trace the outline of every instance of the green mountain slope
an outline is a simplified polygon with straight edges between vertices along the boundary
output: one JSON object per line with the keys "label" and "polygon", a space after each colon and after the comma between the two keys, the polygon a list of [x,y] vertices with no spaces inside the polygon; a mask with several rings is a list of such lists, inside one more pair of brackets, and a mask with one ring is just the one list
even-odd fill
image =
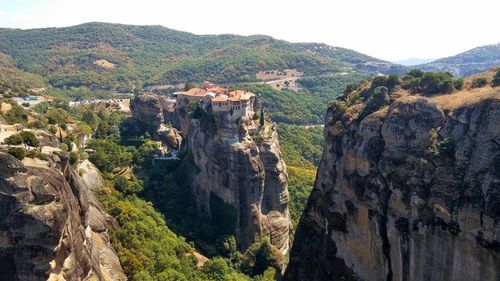
{"label": "green mountain slope", "polygon": [[0,29],[0,55],[9,57],[20,70],[45,77],[51,85],[59,88],[84,86],[94,89],[114,90],[122,88],[127,89],[145,84],[167,84],[179,82],[211,80],[215,82],[242,82],[255,80],[255,73],[261,70],[286,69],[297,69],[303,72],[306,76],[344,72],[370,74],[391,72],[400,68],[390,63],[378,60],[347,49],[335,48],[321,44],[295,44],[261,35],[247,36],[225,35],[196,35],[159,26],[137,26],[102,23],[87,23],[70,27],[23,30],[15,29]]}
{"label": "green mountain slope", "polygon": [[485,71],[489,69],[500,65],[500,44],[493,44],[475,48],[457,55],[441,59],[425,64],[416,67],[428,71],[446,71],[458,76],[467,76]]}

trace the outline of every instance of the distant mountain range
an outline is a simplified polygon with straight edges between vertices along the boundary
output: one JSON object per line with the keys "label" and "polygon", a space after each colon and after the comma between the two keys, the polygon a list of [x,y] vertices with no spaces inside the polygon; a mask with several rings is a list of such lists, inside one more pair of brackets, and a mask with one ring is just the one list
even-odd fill
{"label": "distant mountain range", "polygon": [[[197,35],[170,29],[160,26],[139,26],[103,23],[88,23],[70,27],[22,30],[18,29],[0,29],[0,82],[11,79],[11,83],[39,86],[45,83],[57,88],[78,87],[83,86],[91,89],[112,90],[128,90],[146,85],[163,85],[181,82],[197,82],[208,80],[219,83],[251,82],[256,80],[255,74],[260,71],[294,69],[303,72],[305,76],[312,76],[336,74],[353,74],[364,76],[393,73],[401,74],[407,71],[409,67],[381,60],[348,49],[317,43],[292,43],[262,35],[245,36],[231,35]],[[499,44],[474,49],[456,56],[416,66],[426,70],[449,71],[458,75],[466,75],[484,70],[492,66],[500,65],[500,57]]]}
{"label": "distant mountain range", "polygon": [[0,29],[0,64],[15,66],[18,71],[42,76],[53,86],[62,88],[84,86],[91,88],[112,90],[122,87],[129,88],[146,84],[170,84],[181,82],[210,80],[215,82],[224,83],[255,81],[255,75],[257,71],[296,69],[308,76],[341,73],[352,73],[370,75],[393,72],[404,72],[405,68],[386,61],[379,60],[348,49],[332,47],[324,44],[295,44],[261,35],[248,36],[226,35],[198,35],[174,30],[159,26],[138,26],[103,23],[88,23],[70,27],[23,30],[15,29]]}
{"label": "distant mountain range", "polygon": [[425,64],[434,61],[435,59],[416,58],[411,58],[407,59],[398,61],[394,61],[393,63],[402,65],[407,66],[414,66],[422,64]]}
{"label": "distant mountain range", "polygon": [[418,65],[418,68],[428,71],[446,71],[458,76],[467,76],[487,70],[491,68],[500,66],[500,44],[493,44],[475,48],[457,55],[436,60],[429,63]]}

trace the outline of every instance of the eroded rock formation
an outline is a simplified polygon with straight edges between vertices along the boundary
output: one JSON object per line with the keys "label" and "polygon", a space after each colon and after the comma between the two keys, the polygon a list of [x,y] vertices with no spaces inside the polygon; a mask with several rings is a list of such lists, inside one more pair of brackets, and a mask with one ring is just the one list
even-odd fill
{"label": "eroded rock formation", "polygon": [[161,124],[165,123],[170,122],[174,119],[174,111],[175,101],[170,101],[167,97],[150,94],[140,94],[130,101],[130,106],[131,112],[136,120],[149,125],[154,129],[160,129]]}
{"label": "eroded rock formation", "polygon": [[126,280],[117,256],[109,242],[107,230],[117,226],[117,222],[103,210],[91,192],[89,184],[94,184],[89,179],[82,180],[69,164],[66,154],[54,152],[49,162],[26,157],[22,162],[0,150],[0,279],[5,281],[16,280]]}
{"label": "eroded rock formation", "polygon": [[500,275],[500,92],[496,91],[484,94],[480,90],[431,98],[408,96],[397,98],[389,105],[361,120],[357,119],[358,104],[348,108],[345,113],[331,108],[326,117],[324,153],[318,170],[317,179],[303,216],[299,224],[285,277],[287,281],[298,280],[454,280],[471,281],[480,280],[499,281]]}
{"label": "eroded rock formation", "polygon": [[[234,230],[239,249],[243,250],[247,248],[253,243],[261,240],[265,236],[269,236],[271,244],[275,246],[284,254],[288,253],[290,245],[289,235],[291,224],[288,208],[288,178],[285,165],[282,159],[276,130],[274,125],[268,125],[264,128],[258,128],[254,121],[245,116],[238,118],[232,116],[229,112],[211,113],[198,119],[192,118],[187,109],[178,105],[177,109],[182,132],[186,133],[187,147],[198,170],[194,177],[193,187],[199,210],[214,219],[212,212],[219,207],[213,205],[223,203],[231,206],[219,220],[225,220],[225,226]],[[213,117],[212,122],[202,118],[209,118]]]}

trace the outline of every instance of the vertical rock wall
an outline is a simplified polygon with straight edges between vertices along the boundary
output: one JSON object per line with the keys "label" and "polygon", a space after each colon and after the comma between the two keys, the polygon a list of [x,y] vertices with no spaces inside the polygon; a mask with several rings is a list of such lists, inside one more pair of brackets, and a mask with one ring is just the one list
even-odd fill
{"label": "vertical rock wall", "polygon": [[500,279],[500,92],[484,98],[472,98],[470,93],[432,99],[412,96],[398,98],[393,103],[359,121],[354,113],[356,105],[344,114],[330,108],[326,119],[324,152],[318,171],[316,182],[304,214],[299,224],[284,280],[398,280],[407,281],[440,280],[472,281],[481,280],[496,281]]}
{"label": "vertical rock wall", "polygon": [[0,151],[0,277],[1,281],[66,280],[126,280],[117,256],[109,242],[107,231],[118,224],[102,209],[94,197],[86,181],[82,181],[71,167],[63,154],[52,156],[53,161],[44,161],[26,158],[21,162],[10,155]]}
{"label": "vertical rock wall", "polygon": [[198,119],[192,119],[185,109],[175,108],[180,112],[179,117],[180,124],[188,145],[187,148],[192,154],[194,162],[198,168],[193,184],[198,207],[201,212],[211,216],[211,206],[214,196],[233,207],[235,216],[234,229],[239,249],[246,249],[253,243],[261,240],[263,236],[269,236],[271,243],[279,249],[284,255],[288,253],[290,245],[289,235],[291,224],[288,208],[288,178],[285,165],[282,159],[277,134],[273,125],[265,127],[265,137],[258,141],[253,140],[248,131],[257,131],[253,121],[242,118],[235,120],[230,113],[213,113],[214,120],[217,130],[214,134],[205,130]]}

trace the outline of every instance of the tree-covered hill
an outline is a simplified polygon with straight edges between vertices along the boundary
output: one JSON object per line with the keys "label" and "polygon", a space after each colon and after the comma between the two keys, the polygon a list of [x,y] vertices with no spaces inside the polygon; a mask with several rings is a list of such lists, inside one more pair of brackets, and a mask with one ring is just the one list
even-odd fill
{"label": "tree-covered hill", "polygon": [[295,44],[261,35],[248,36],[226,35],[198,35],[174,30],[159,26],[138,26],[103,23],[87,23],[82,25],[60,28],[50,28],[23,30],[17,29],[0,29],[0,55],[6,59],[11,60],[17,69],[44,77],[49,84],[58,88],[83,86],[93,89],[128,89],[146,84],[167,84],[179,82],[211,80],[215,82],[239,82],[255,80],[255,73],[262,70],[272,70],[297,69],[307,76],[322,74],[343,73],[385,73],[399,69],[392,64],[346,49],[319,44]]}
{"label": "tree-covered hill", "polygon": [[428,71],[445,71],[457,76],[467,76],[485,71],[491,68],[498,67],[500,64],[500,44],[493,44],[475,48],[457,55],[441,59],[425,64],[416,67]]}

